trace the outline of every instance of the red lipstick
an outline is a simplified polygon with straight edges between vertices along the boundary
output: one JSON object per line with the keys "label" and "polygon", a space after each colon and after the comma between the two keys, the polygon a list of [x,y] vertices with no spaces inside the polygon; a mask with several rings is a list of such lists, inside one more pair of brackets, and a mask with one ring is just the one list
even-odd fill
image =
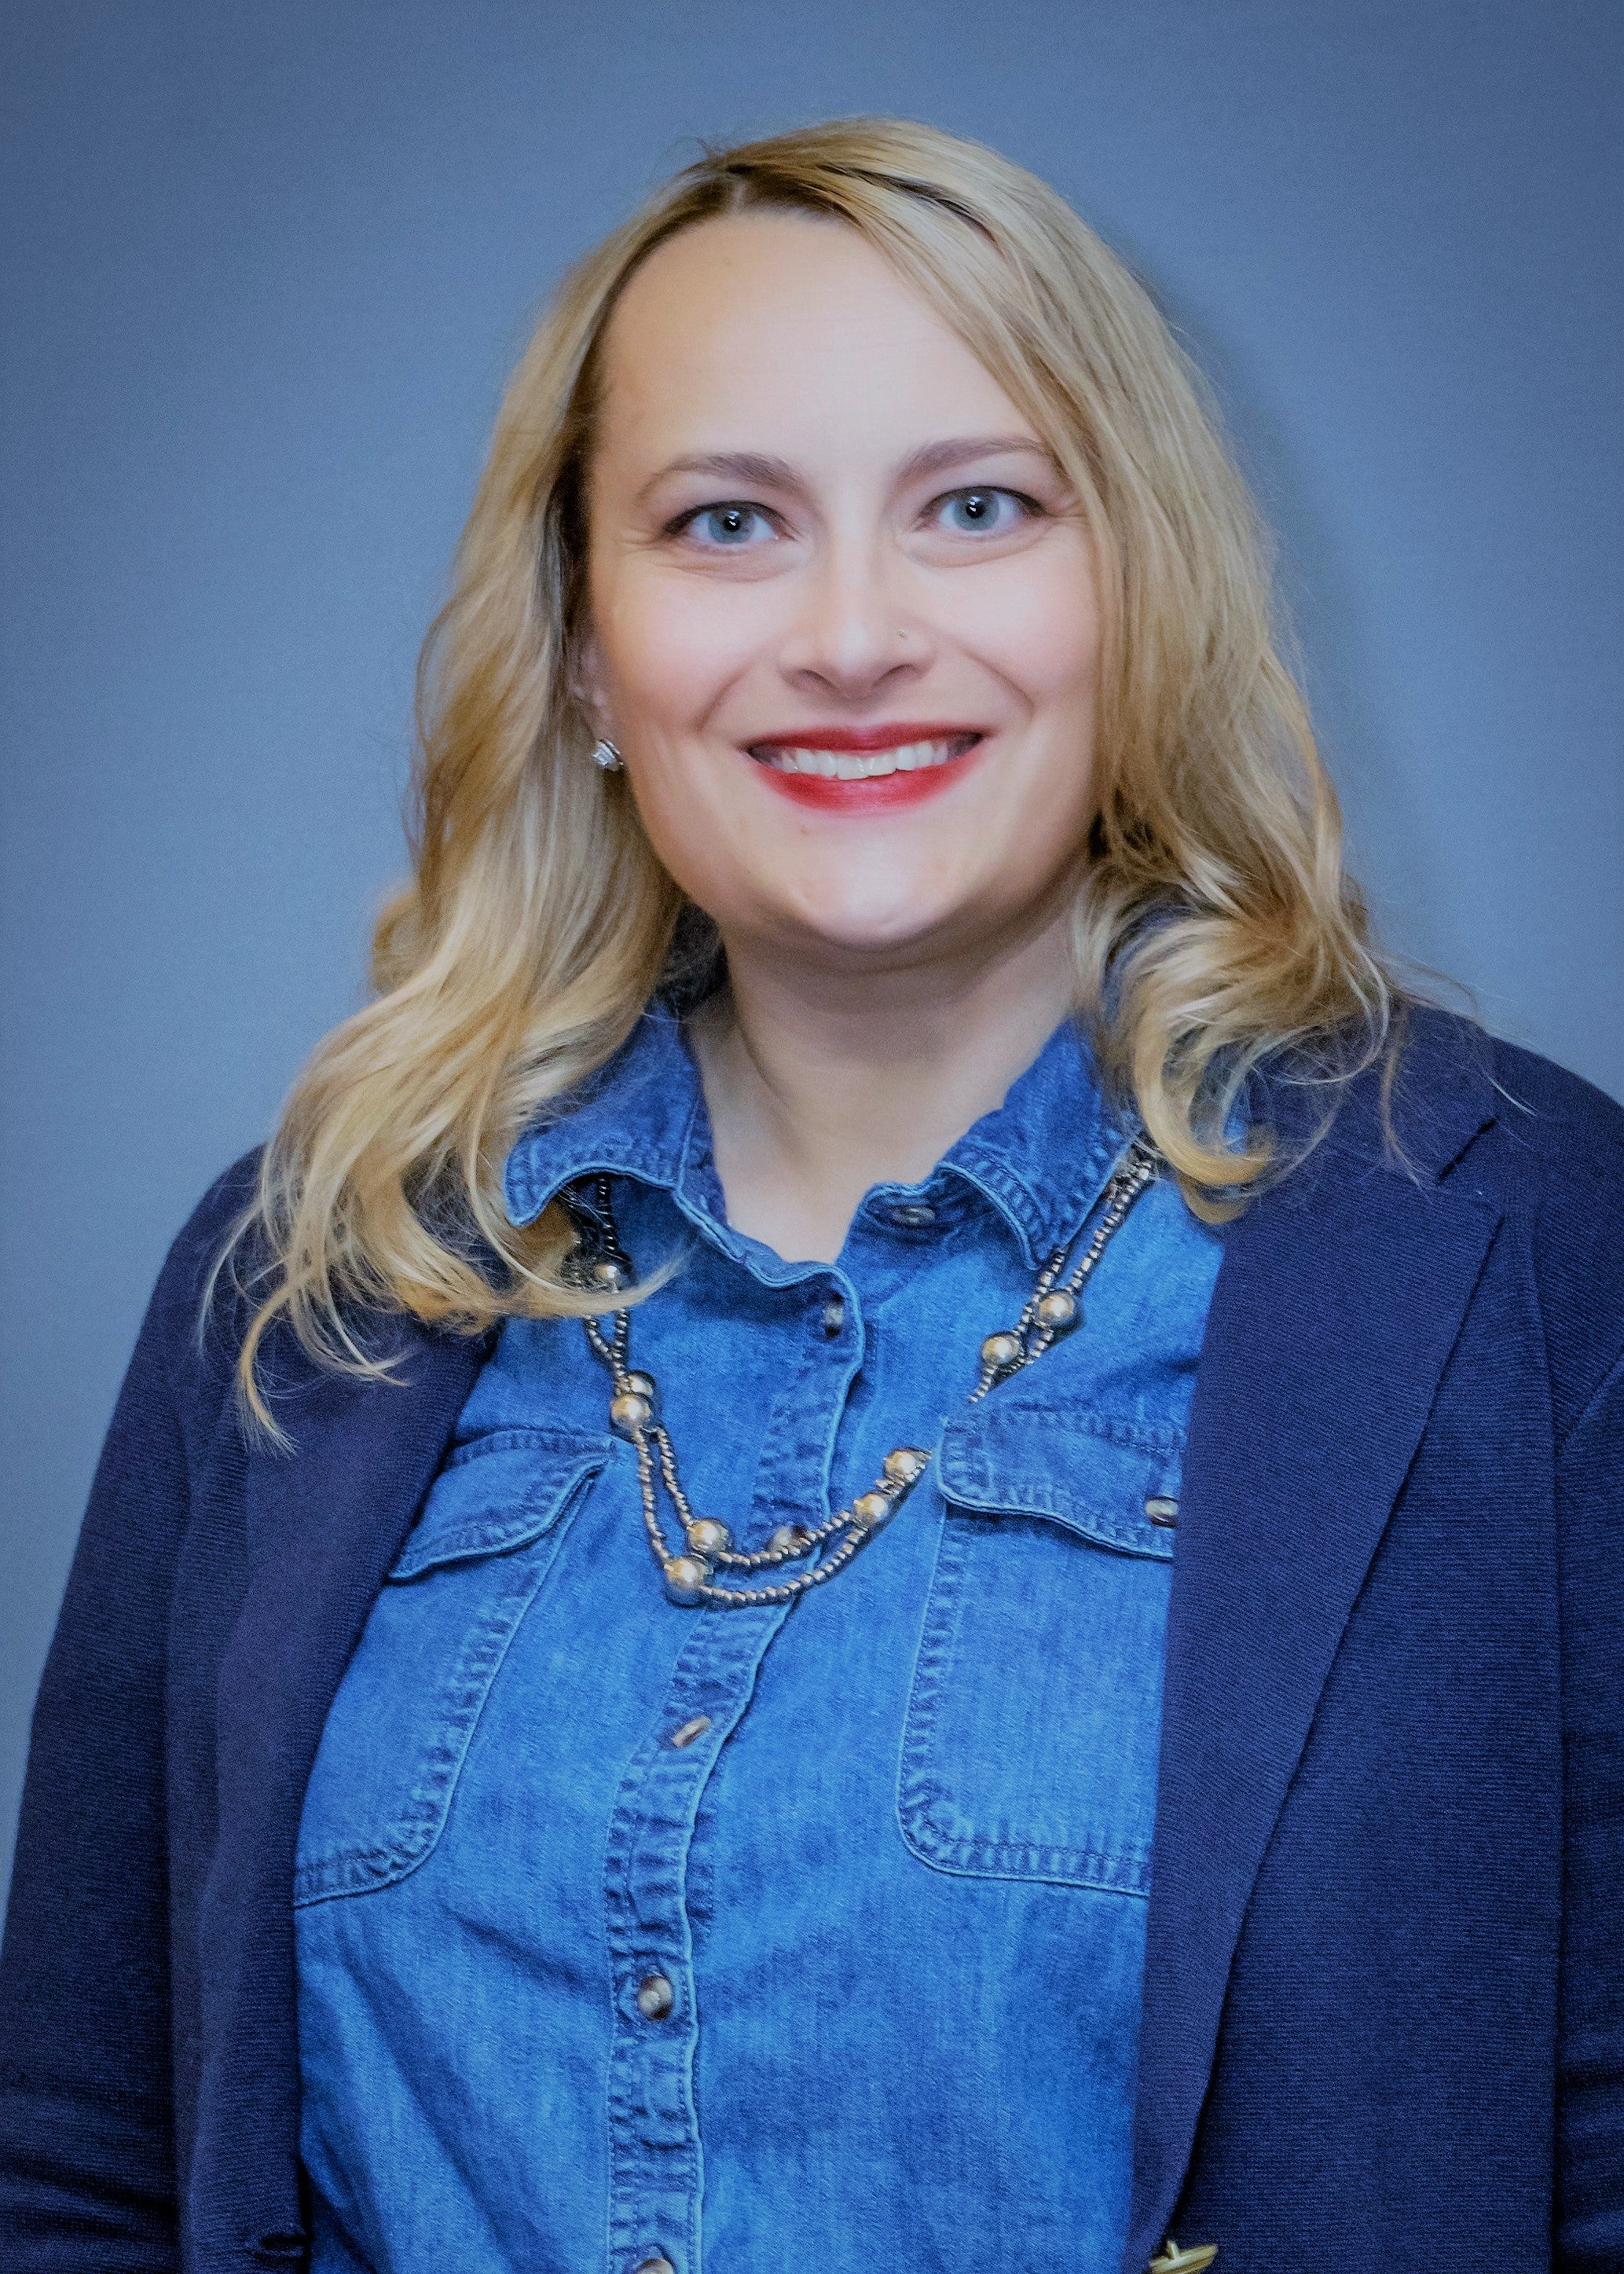
{"label": "red lipstick", "polygon": [[[751,742],[746,751],[774,789],[796,804],[823,811],[855,815],[907,809],[939,794],[963,775],[967,760],[984,744],[989,731],[956,722],[902,721],[868,727],[806,727]],[[892,751],[909,752],[913,762],[888,772],[847,779],[802,768],[807,753],[870,757]]]}

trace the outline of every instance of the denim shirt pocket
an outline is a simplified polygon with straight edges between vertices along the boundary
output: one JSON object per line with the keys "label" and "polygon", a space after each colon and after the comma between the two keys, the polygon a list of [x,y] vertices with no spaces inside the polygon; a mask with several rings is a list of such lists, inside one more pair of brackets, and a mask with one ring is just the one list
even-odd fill
{"label": "denim shirt pocket", "polygon": [[475,1440],[453,1455],[432,1487],[420,1517],[385,1581],[327,1718],[304,1799],[293,1896],[298,1906],[385,1887],[413,1871],[432,1853],[445,1826],[457,1779],[483,1707],[511,1639],[545,1579],[574,1509],[613,1449],[608,1441],[545,1429],[509,1428]]}
{"label": "denim shirt pocket", "polygon": [[944,1431],[936,1473],[945,1510],[908,1707],[898,1792],[903,1838],[918,1858],[944,1871],[1144,1894],[1148,1887],[1173,1531],[1147,1512],[1147,1502],[1176,1501],[1182,1468],[1183,1430],[1088,1412],[1065,1412],[997,1395]]}

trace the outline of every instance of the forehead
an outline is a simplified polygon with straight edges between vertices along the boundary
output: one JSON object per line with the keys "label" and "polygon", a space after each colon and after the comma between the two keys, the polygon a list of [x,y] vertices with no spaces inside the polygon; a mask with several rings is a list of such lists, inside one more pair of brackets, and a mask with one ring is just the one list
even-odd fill
{"label": "forehead", "polygon": [[1002,388],[951,326],[855,228],[834,217],[767,209],[708,220],[680,233],[652,253],[624,288],[604,340],[599,453],[646,460],[687,448],[794,447],[797,436],[828,445],[843,431],[853,448],[865,433],[906,434],[908,448],[933,431],[1031,431]]}

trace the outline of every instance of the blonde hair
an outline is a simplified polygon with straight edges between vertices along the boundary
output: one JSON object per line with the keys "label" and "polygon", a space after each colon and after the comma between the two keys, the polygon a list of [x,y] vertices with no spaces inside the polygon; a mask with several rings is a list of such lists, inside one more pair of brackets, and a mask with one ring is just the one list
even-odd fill
{"label": "blonde hair", "polygon": [[357,1315],[389,1310],[475,1331],[509,1314],[556,1314],[595,1307],[558,1278],[568,1232],[558,1209],[517,1229],[502,1209],[501,1166],[517,1133],[612,1057],[666,972],[684,902],[651,850],[623,784],[588,763],[593,736],[572,681],[583,590],[583,493],[606,323],[630,275],[667,237],[710,217],[778,206],[834,217],[858,230],[959,334],[1051,448],[1076,493],[1094,546],[1105,619],[1095,759],[1100,803],[1075,917],[1079,1007],[1113,1094],[1132,1103],[1196,1205],[1222,1214],[1269,1167],[1267,1133],[1228,1141],[1230,1110],[1259,1060],[1289,1052],[1334,1085],[1382,1050],[1395,995],[1342,863],[1340,820],[1297,685],[1275,652],[1265,546],[1248,495],[1221,441],[1200,380],[1141,285],[1053,190],[993,151],[909,121],[853,118],[709,153],[659,191],[568,275],[511,380],[457,557],[454,586],[423,651],[412,875],[376,927],[372,1001],[325,1038],[299,1077],[263,1163],[252,1211],[258,1305],[240,1359],[244,1397],[268,1427],[254,1371],[262,1336],[278,1318],[322,1361],[363,1374],[383,1371]]}

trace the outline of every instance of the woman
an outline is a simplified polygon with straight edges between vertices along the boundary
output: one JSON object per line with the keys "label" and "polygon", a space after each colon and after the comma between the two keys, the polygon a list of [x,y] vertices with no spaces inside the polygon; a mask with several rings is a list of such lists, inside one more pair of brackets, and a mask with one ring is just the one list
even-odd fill
{"label": "woman", "polygon": [[319,1050],[271,1146],[207,1198],[165,1269],[112,1429],[40,1704],[4,1966],[6,2266],[613,2270],[1256,2269],[1624,2268],[1620,1505],[1624,1462],[1619,1113],[1579,1081],[1403,998],[1370,944],[1299,699],[1273,651],[1253,525],[1185,363],[1139,288],[1053,193],[989,152],[908,124],[828,124],[703,159],[583,263],[543,323],[508,395],[425,681],[421,829],[412,880],[380,926],[376,999]]}

